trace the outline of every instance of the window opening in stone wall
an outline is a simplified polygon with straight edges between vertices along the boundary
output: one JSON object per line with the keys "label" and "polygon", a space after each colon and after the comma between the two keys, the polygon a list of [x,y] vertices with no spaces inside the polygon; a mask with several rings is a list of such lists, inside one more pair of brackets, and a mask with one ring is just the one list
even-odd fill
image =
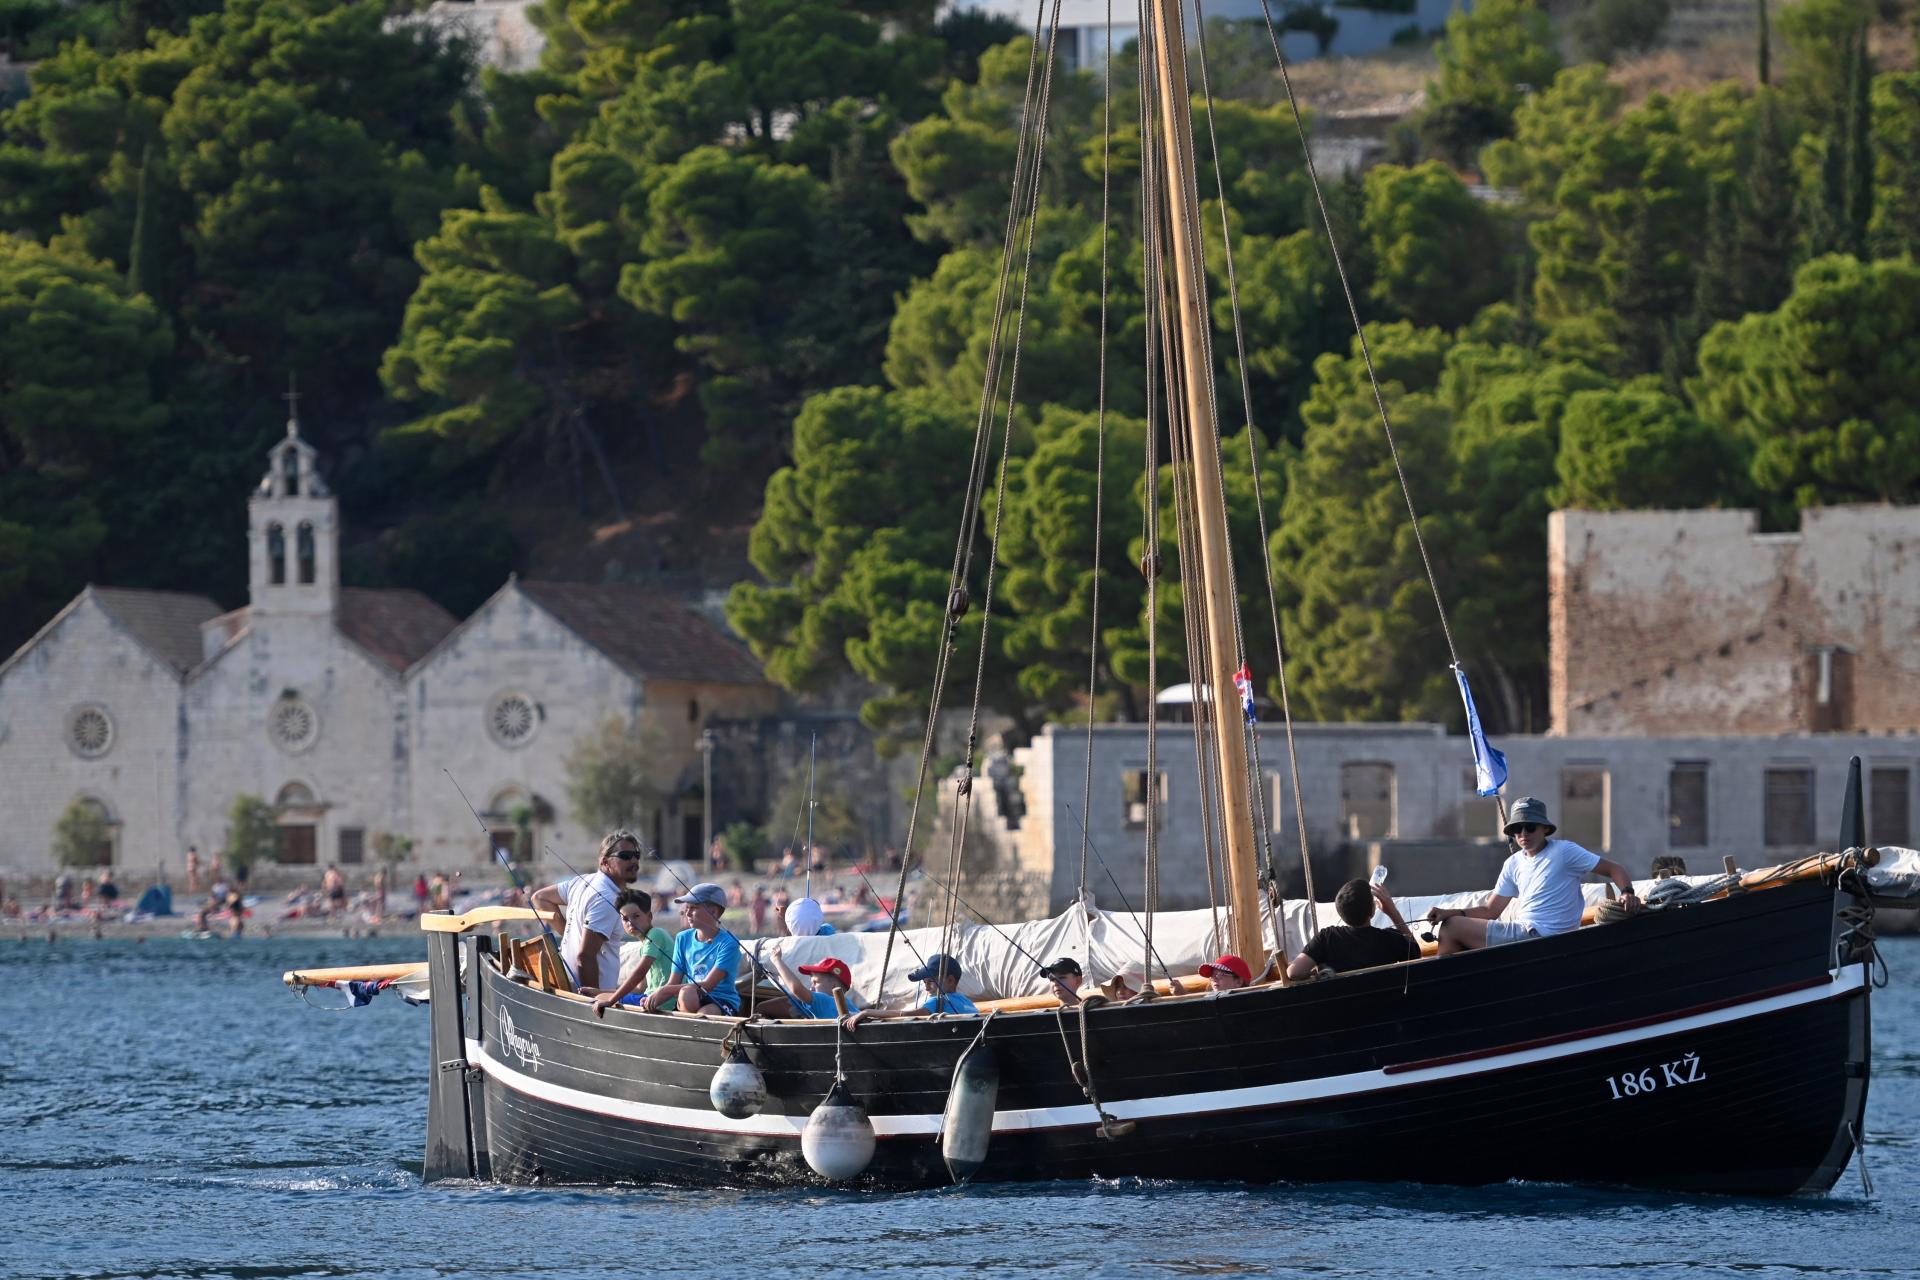
{"label": "window opening in stone wall", "polygon": [[299,584],[313,584],[316,579],[316,551],[314,530],[310,522],[302,522],[298,527],[296,538],[297,575]]}
{"label": "window opening in stone wall", "polygon": [[[1127,770],[1122,773],[1124,825],[1129,830],[1144,830],[1147,824],[1148,776],[1146,770]],[[1157,829],[1164,829],[1166,822],[1166,808],[1168,797],[1167,773],[1162,771],[1157,773],[1158,789],[1155,817]]]}
{"label": "window opening in stone wall", "polygon": [[689,723],[697,723],[700,717],[700,706],[697,699],[690,699],[688,703],[687,716]]}
{"label": "window opening in stone wall", "polygon": [[1699,848],[1709,844],[1709,825],[1707,796],[1708,764],[1704,762],[1677,762],[1670,768],[1668,788],[1669,848]]}
{"label": "window opening in stone wall", "polygon": [[1910,789],[1911,771],[1905,767],[1873,767],[1870,774],[1870,811],[1867,838],[1873,845],[1908,847],[1910,838]]}
{"label": "window opening in stone wall", "polygon": [[286,482],[286,495],[299,497],[301,483],[300,458],[296,449],[288,448],[284,455],[285,462],[284,467]]}
{"label": "window opening in stone wall", "polygon": [[1397,833],[1396,795],[1397,785],[1395,768],[1391,764],[1372,762],[1348,762],[1341,766],[1341,829],[1346,839],[1393,838]]}
{"label": "window opening in stone wall", "polygon": [[103,826],[107,833],[106,837],[92,848],[92,865],[111,866],[114,862],[115,847],[114,834],[118,826],[106,804],[95,797],[86,796],[79,799],[80,805]]}
{"label": "window opening in stone wall", "polygon": [[522,693],[510,691],[497,695],[487,713],[487,728],[492,737],[502,746],[516,748],[526,745],[532,738],[540,720],[539,706],[531,697]]}
{"label": "window opening in stone wall", "polygon": [[103,707],[92,705],[79,708],[72,715],[69,724],[68,738],[71,749],[83,758],[94,759],[103,756],[111,749],[114,735],[113,721]]}
{"label": "window opening in stone wall", "polygon": [[1478,780],[1474,768],[1464,768],[1461,775],[1461,800],[1458,808],[1459,818],[1459,835],[1470,839],[1500,835],[1501,821],[1498,796],[1481,797],[1478,793]]}
{"label": "window opening in stone wall", "polygon": [[286,554],[284,530],[280,524],[274,523],[269,525],[266,538],[266,550],[268,565],[268,580],[270,585],[284,585],[286,580]]}
{"label": "window opening in stone wall", "polygon": [[1807,653],[1805,722],[1811,732],[1844,732],[1854,728],[1854,655],[1850,650],[1836,646],[1822,646]]}
{"label": "window opening in stone wall", "polygon": [[1794,849],[1811,847],[1814,842],[1814,817],[1813,770],[1806,768],[1768,768],[1764,778],[1764,823],[1763,844],[1769,848]]}
{"label": "window opening in stone wall", "polygon": [[1549,816],[1558,823],[1557,837],[1569,840],[1595,851],[1603,851],[1610,847],[1610,774],[1603,766],[1577,765],[1562,769],[1559,814]]}
{"label": "window opening in stone wall", "polygon": [[364,862],[365,836],[364,828],[352,827],[343,827],[338,831],[337,848],[337,861],[343,865],[357,865]]}

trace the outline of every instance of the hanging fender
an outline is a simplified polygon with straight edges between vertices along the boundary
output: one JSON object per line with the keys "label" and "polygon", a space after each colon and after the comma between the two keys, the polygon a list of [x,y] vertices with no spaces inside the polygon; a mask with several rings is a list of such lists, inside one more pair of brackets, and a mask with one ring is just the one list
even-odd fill
{"label": "hanging fender", "polygon": [[864,1109],[857,1104],[843,1081],[836,1081],[826,1096],[810,1116],[802,1134],[801,1147],[806,1162],[815,1173],[829,1181],[840,1182],[858,1177],[871,1162],[876,1146],[875,1130]]}
{"label": "hanging fender", "polygon": [[985,1164],[992,1134],[1000,1075],[996,1055],[982,1038],[962,1054],[955,1067],[941,1131],[941,1152],[954,1183],[963,1185]]}
{"label": "hanging fender", "polygon": [[737,1043],[732,1046],[727,1058],[717,1070],[710,1084],[709,1097],[715,1110],[731,1119],[741,1119],[758,1113],[766,1104],[767,1094],[764,1076],[749,1060],[741,1046]]}

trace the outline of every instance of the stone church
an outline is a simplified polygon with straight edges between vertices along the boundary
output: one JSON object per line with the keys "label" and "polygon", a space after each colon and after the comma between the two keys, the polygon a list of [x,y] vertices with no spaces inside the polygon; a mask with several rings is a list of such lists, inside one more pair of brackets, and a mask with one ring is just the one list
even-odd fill
{"label": "stone church", "polygon": [[534,848],[547,844],[579,867],[599,840],[568,811],[565,758],[576,742],[614,720],[644,735],[663,797],[648,835],[668,855],[697,855],[703,819],[701,738],[710,718],[738,722],[775,713],[780,698],[748,651],[699,614],[642,586],[511,580],[464,622],[416,591],[343,588],[339,580],[340,512],[295,419],[270,453],[268,469],[248,504],[249,603],[229,612],[202,595],[89,586],[0,668],[0,875],[41,875],[54,871],[53,826],[73,801],[95,808],[112,833],[98,861],[135,872],[178,866],[189,845],[208,856],[224,848],[228,813],[238,795],[259,796],[274,807],[282,863],[370,863],[383,835],[413,840],[412,867],[457,869],[486,863],[489,847],[448,774],[503,837],[531,812]]}

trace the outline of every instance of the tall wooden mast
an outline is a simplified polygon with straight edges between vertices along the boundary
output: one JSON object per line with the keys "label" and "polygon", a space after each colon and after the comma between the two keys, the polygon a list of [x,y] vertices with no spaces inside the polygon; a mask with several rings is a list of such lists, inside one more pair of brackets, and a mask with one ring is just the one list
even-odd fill
{"label": "tall wooden mast", "polygon": [[1259,973],[1267,962],[1261,918],[1253,808],[1248,786],[1245,735],[1233,678],[1239,664],[1234,627],[1236,604],[1229,571],[1230,553],[1224,507],[1219,433],[1211,409],[1212,372],[1205,338],[1209,317],[1206,280],[1199,270],[1200,218],[1190,99],[1185,63],[1182,0],[1150,0],[1155,72],[1159,89],[1168,214],[1175,302],[1170,318],[1184,375],[1185,423],[1190,445],[1199,546],[1200,591],[1186,568],[1186,608],[1203,607],[1210,624],[1206,673],[1219,767],[1230,913],[1229,932],[1232,948]]}

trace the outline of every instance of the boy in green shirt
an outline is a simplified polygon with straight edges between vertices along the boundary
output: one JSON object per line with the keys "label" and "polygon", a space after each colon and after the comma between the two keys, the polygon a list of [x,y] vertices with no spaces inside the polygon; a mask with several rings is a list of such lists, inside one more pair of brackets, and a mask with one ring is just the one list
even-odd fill
{"label": "boy in green shirt", "polygon": [[645,952],[639,963],[614,991],[602,993],[594,998],[593,1009],[596,1016],[603,1018],[607,1006],[622,1003],[639,1006],[644,998],[644,994],[636,994],[644,983],[644,992],[649,995],[665,984],[671,972],[672,941],[666,931],[654,926],[650,895],[643,891],[629,889],[622,891],[615,903],[623,925],[629,937],[645,940]]}

